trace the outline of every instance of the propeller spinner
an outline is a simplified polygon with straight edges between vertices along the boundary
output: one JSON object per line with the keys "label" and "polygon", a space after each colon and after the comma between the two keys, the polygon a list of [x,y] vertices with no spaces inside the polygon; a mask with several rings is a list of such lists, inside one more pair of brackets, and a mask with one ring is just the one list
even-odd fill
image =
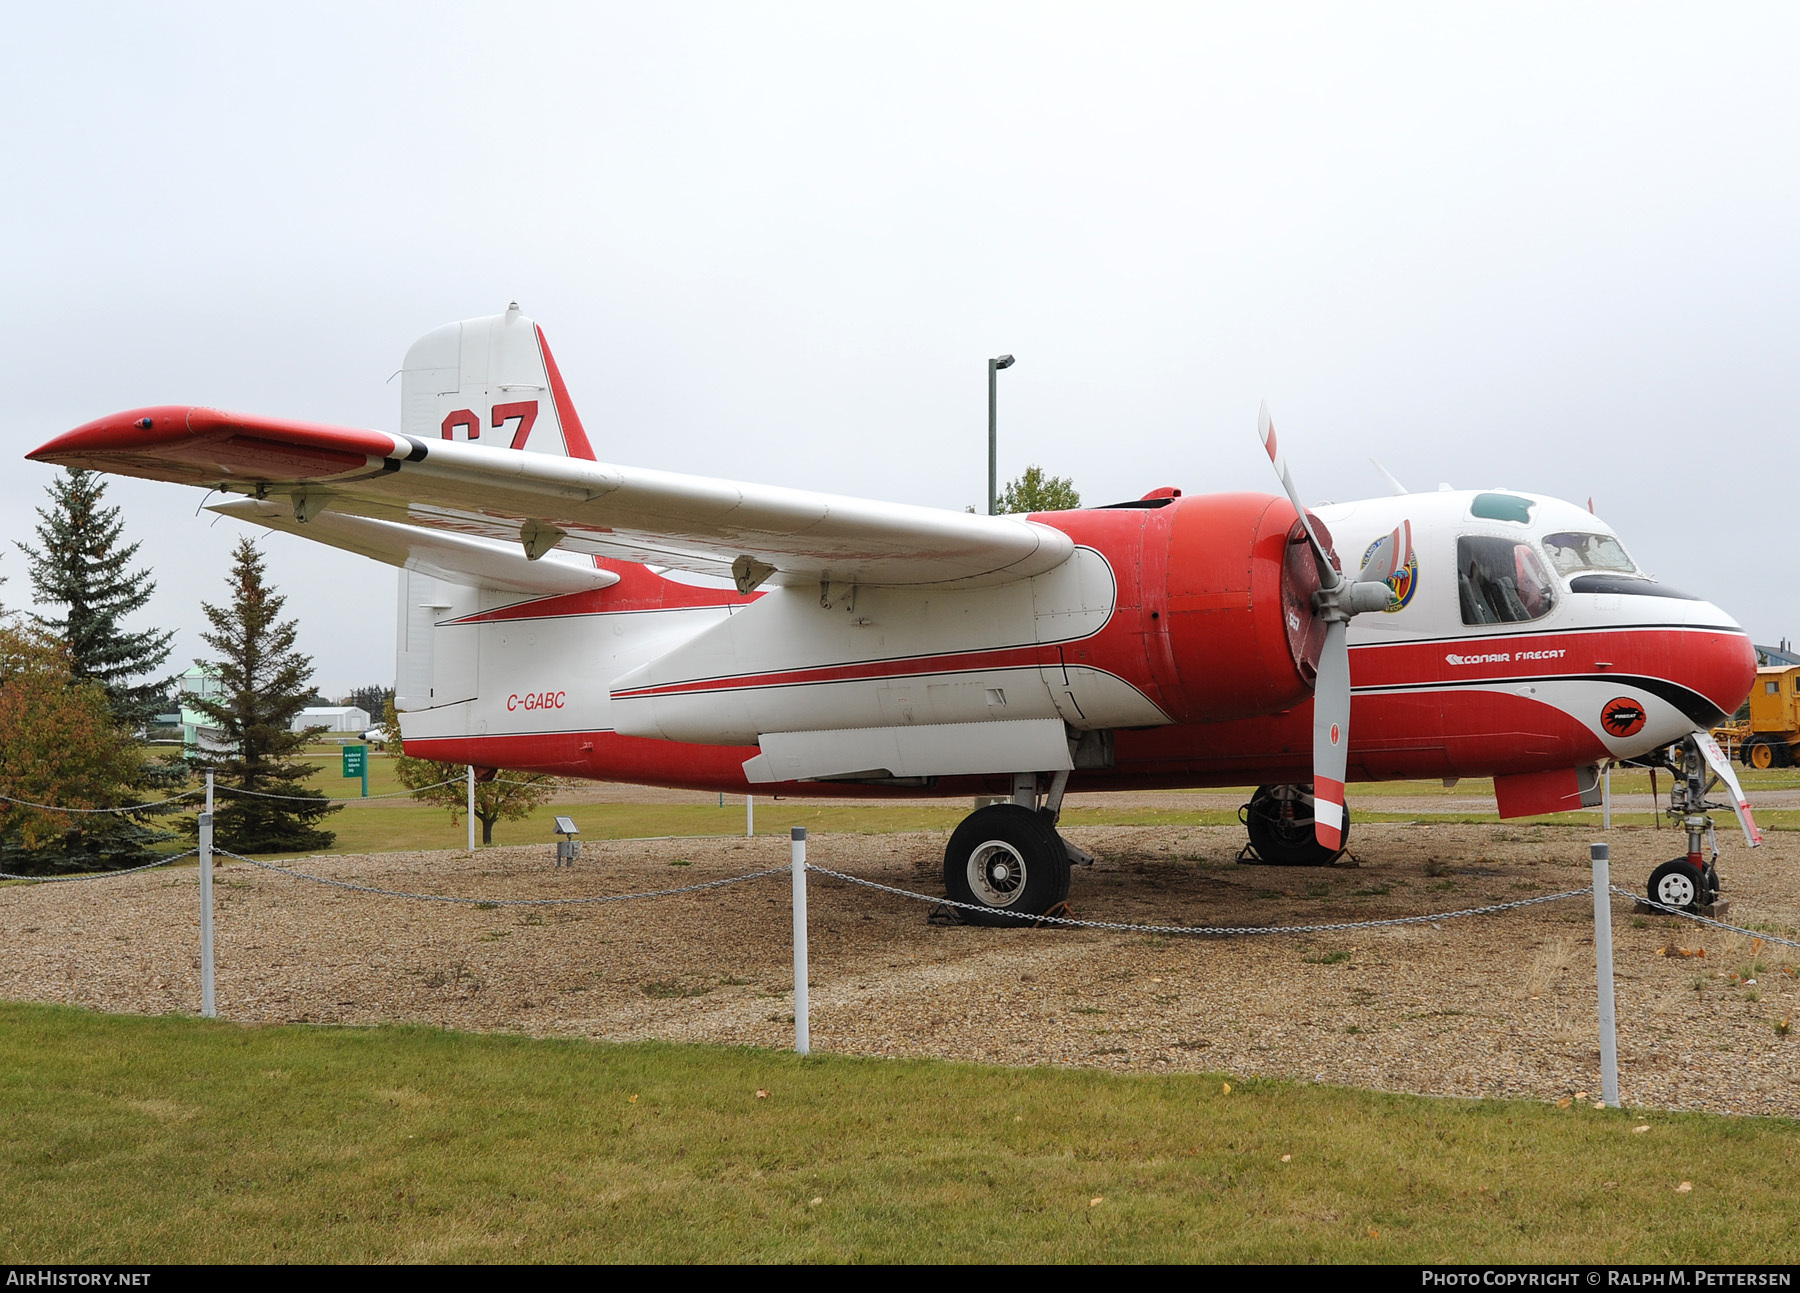
{"label": "propeller spinner", "polygon": [[1295,488],[1265,403],[1259,411],[1259,435],[1284,489],[1299,517],[1315,557],[1321,585],[1313,596],[1313,610],[1326,625],[1326,634],[1317,669],[1313,742],[1315,836],[1320,846],[1334,851],[1341,848],[1345,818],[1345,790],[1351,693],[1346,629],[1350,618],[1363,612],[1386,610],[1394,596],[1386,580],[1413,560],[1410,520],[1374,545],[1355,581],[1344,579],[1321,543]]}

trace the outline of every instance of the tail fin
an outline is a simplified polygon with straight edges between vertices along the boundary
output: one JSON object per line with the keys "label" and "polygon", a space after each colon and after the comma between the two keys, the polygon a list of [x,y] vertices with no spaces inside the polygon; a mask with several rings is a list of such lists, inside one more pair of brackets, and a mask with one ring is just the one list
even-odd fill
{"label": "tail fin", "polygon": [[504,314],[451,323],[426,334],[409,349],[402,370],[402,433],[423,439],[451,439],[591,460],[596,458],[540,327],[512,303]]}

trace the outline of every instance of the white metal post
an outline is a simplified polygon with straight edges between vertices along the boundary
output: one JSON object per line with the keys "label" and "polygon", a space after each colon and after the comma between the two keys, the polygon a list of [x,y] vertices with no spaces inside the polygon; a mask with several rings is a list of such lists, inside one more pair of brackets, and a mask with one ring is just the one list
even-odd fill
{"label": "white metal post", "polygon": [[791,858],[794,967],[794,1013],[796,1032],[796,1051],[801,1055],[810,1054],[808,970],[806,860],[806,827],[796,826],[791,829]]}
{"label": "white metal post", "polygon": [[1610,777],[1612,765],[1608,760],[1602,772],[1602,789],[1603,829],[1610,831],[1611,827],[1611,810]]}
{"label": "white metal post", "polygon": [[1595,842],[1591,847],[1592,877],[1594,908],[1599,1030],[1602,1076],[1602,1100],[1608,1107],[1619,1107],[1613,960],[1610,899],[1609,844]]}
{"label": "white metal post", "polygon": [[746,837],[754,837],[754,809],[753,796],[746,794]]}
{"label": "white metal post", "polygon": [[198,818],[201,922],[201,1016],[208,1018],[216,1017],[214,963],[213,878],[213,773],[206,774],[206,811]]}
{"label": "white metal post", "polygon": [[475,824],[475,803],[476,799],[475,782],[475,768],[470,764],[467,768],[467,849],[472,853],[476,847]]}

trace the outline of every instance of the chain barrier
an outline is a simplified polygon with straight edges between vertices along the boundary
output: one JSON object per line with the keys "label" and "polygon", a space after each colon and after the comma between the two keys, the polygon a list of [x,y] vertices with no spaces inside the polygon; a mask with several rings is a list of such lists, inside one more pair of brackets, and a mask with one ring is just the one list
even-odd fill
{"label": "chain barrier", "polygon": [[[1334,932],[1426,923],[1469,916],[1489,914],[1590,895],[1592,886],[1510,902],[1447,912],[1367,921],[1329,923],[1289,926],[1189,926],[1079,920],[1075,918],[1019,914],[1018,924],[1045,924],[1126,932],[1189,935],[1242,935]],[[807,870],[821,875],[917,901],[991,915],[1006,915],[1004,909],[924,895],[807,863]]]}
{"label": "chain barrier", "polygon": [[[0,802],[51,812],[73,814],[135,813],[192,799],[205,793],[201,788],[195,788],[163,800],[120,807],[80,808],[51,805],[0,795]],[[462,776],[411,790],[404,790],[367,796],[325,797],[322,802],[348,804],[380,799],[405,797],[450,785],[463,783]],[[282,795],[239,788],[215,783],[215,794],[301,802],[321,802],[318,796]],[[510,782],[506,784],[529,784]]]}
{"label": "chain barrier", "polygon": [[[404,797],[445,786],[463,783],[464,777],[455,778],[410,790],[387,792],[376,795],[333,798],[327,797],[324,802],[349,804],[379,799]],[[215,784],[215,792],[222,794],[302,802],[319,802],[319,796],[280,795]]]}
{"label": "chain barrier", "polygon": [[83,808],[54,806],[1,795],[0,802],[8,803],[40,810],[68,814],[98,814],[139,812],[188,799],[203,792],[196,788],[163,800],[120,807]]}
{"label": "chain barrier", "polygon": [[1800,948],[1800,942],[1757,931],[1736,926],[1649,899],[1640,894],[1615,885],[1610,887],[1613,893],[1664,913],[1680,917],[1698,923],[1745,935],[1765,942]]}
{"label": "chain barrier", "polygon": [[135,867],[116,870],[65,876],[41,876],[17,874],[0,872],[0,879],[31,882],[39,884],[108,879],[162,867],[198,854],[200,849],[196,848],[183,853],[174,855]]}
{"label": "chain barrier", "polygon": [[721,888],[779,874],[789,874],[790,867],[782,866],[682,887],[617,895],[540,899],[496,899],[428,894],[389,890],[322,877],[240,855],[221,849],[215,849],[216,855],[235,859],[257,868],[322,885],[361,893],[421,901],[500,907],[535,907],[601,904],[670,896]]}

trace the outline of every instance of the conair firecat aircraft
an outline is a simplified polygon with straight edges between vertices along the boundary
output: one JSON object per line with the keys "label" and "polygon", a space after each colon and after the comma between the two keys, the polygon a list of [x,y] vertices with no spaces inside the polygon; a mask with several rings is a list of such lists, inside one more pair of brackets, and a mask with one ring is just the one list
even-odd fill
{"label": "conair firecat aircraft", "polygon": [[[1068,790],[1260,785],[1247,813],[1252,842],[1268,862],[1328,862],[1345,846],[1345,781],[1493,776],[1502,817],[1536,814],[1596,803],[1597,768],[1703,732],[1746,697],[1757,665],[1745,632],[1718,608],[1647,578],[1610,529],[1582,508],[1510,490],[1418,493],[1304,510],[1265,409],[1259,430],[1284,492],[1193,495],[1162,487],[1133,502],[1022,517],[977,515],[599,463],[540,329],[514,305],[501,315],[447,325],[422,337],[405,356],[399,434],[180,406],[132,409],[71,430],[29,455],[33,460],[176,482],[237,496],[210,509],[399,567],[397,700],[406,752],[435,760],[634,783],[792,796],[1010,795],[969,815],[953,833],[944,858],[948,894],[996,922],[1044,913],[1067,897],[1072,852],[1055,829]],[[1361,554],[1352,579],[1335,554]]]}

